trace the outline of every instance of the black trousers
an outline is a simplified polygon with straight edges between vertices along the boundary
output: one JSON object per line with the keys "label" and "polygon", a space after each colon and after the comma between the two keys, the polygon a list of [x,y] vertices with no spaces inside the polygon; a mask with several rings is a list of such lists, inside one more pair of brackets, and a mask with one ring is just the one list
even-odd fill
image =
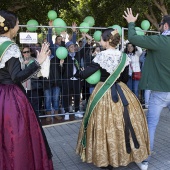
{"label": "black trousers", "polygon": [[74,100],[75,112],[79,110],[80,96],[81,87],[80,80],[64,80],[62,84],[62,104],[65,110],[65,112],[69,112],[69,107],[71,103],[70,102],[70,98],[72,98],[73,96]]}
{"label": "black trousers", "polygon": [[82,84],[82,100],[86,100],[88,103],[88,100],[90,96],[90,86],[84,79],[81,84]]}
{"label": "black trousers", "polygon": [[36,89],[32,90],[28,90],[27,95],[30,99],[30,101],[35,111],[37,116],[41,115],[40,110],[42,109],[43,101],[43,89]]}

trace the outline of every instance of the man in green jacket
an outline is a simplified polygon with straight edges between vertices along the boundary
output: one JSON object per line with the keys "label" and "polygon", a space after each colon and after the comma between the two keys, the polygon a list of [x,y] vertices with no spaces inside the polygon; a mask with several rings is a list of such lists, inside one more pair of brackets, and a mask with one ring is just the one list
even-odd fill
{"label": "man in green jacket", "polygon": [[[124,11],[123,17],[127,20],[128,24],[128,40],[132,43],[140,47],[147,49],[147,55],[144,66],[141,79],[139,85],[139,89],[146,89],[151,90],[151,93],[149,101],[149,106],[147,115],[147,119],[150,139],[150,146],[151,152],[153,149],[155,132],[157,125],[159,121],[160,113],[164,107],[170,107],[170,15],[164,16],[160,24],[160,28],[161,34],[159,35],[154,35],[148,36],[146,35],[142,36],[136,34],[135,27],[135,22],[138,18],[138,14],[135,16],[133,15],[132,10],[127,8],[127,11]],[[137,164],[141,170],[148,170],[148,162],[149,158],[142,162]]]}

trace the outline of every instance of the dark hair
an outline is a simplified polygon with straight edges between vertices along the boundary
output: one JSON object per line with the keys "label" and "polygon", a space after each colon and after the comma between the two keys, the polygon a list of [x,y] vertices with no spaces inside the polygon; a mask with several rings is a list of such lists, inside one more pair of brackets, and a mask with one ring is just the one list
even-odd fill
{"label": "dark hair", "polygon": [[[12,12],[3,10],[0,10],[0,17],[2,17],[6,20],[3,22],[4,26],[1,25],[2,23],[0,25],[0,34],[3,34],[7,32],[11,29],[12,29],[16,26],[17,20],[18,19],[16,15]],[[7,27],[7,29],[4,28]]]}
{"label": "dark hair", "polygon": [[31,52],[31,49],[29,45],[24,45],[22,49],[22,51],[26,48],[28,48]]}
{"label": "dark hair", "polygon": [[170,15],[166,15],[164,16],[163,17],[162,22],[163,24],[167,23],[170,28]]}
{"label": "dark hair", "polygon": [[137,50],[136,46],[133,44],[129,42],[129,43],[126,44],[126,47],[124,51],[127,55],[129,53],[128,49],[128,45],[131,44],[132,45],[134,49],[133,50],[132,52],[134,55]]}
{"label": "dark hair", "polygon": [[61,35],[57,35],[55,39],[56,41],[59,37],[63,37]]}
{"label": "dark hair", "polygon": [[92,53],[94,53],[96,49],[96,48],[100,48],[100,51],[102,51],[100,46],[97,45],[92,48]]}
{"label": "dark hair", "polygon": [[109,45],[113,47],[115,47],[119,44],[120,40],[120,36],[119,33],[117,33],[114,35],[113,35],[110,33],[116,29],[109,28],[105,30],[103,30],[102,35],[103,42],[104,41],[106,41],[104,42],[109,41]]}

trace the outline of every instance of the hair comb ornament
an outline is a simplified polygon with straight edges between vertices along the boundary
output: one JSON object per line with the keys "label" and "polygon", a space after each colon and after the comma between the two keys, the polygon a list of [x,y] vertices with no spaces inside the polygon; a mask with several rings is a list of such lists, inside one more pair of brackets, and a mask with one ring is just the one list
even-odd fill
{"label": "hair comb ornament", "polygon": [[2,22],[2,24],[5,20],[6,19],[1,16],[0,17],[0,22]]}
{"label": "hair comb ornament", "polygon": [[4,27],[4,25],[5,17],[4,19],[1,15],[0,17],[0,26],[3,27]]}
{"label": "hair comb ornament", "polygon": [[116,28],[115,30],[110,33],[113,35],[113,36],[118,33],[118,30]]}
{"label": "hair comb ornament", "polygon": [[0,22],[0,26],[3,27],[4,27],[4,23],[2,22]]}

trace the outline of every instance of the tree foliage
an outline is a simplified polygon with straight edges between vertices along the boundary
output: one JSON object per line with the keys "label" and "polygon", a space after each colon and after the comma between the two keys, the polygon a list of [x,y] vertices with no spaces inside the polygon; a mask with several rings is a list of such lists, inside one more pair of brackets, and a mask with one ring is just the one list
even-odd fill
{"label": "tree foliage", "polygon": [[47,15],[48,11],[53,9],[57,12],[58,16],[62,18],[66,22],[69,27],[73,21],[77,22],[78,26],[86,16],[93,16],[95,20],[95,27],[106,27],[117,24],[123,27],[127,27],[127,23],[122,16],[124,11],[128,7],[132,7],[134,14],[140,13],[137,23],[139,27],[142,20],[147,19],[150,21],[153,29],[158,29],[158,23],[161,21],[162,15],[167,15],[169,11],[168,10],[170,7],[170,0],[112,0],[108,1],[104,0],[31,0],[27,1],[23,0],[17,0],[15,1],[11,0],[5,1],[7,0],[1,0],[1,4],[0,9],[7,9],[16,12],[20,20],[20,24],[25,25],[28,20],[32,19],[36,19],[40,24],[44,25],[48,25],[48,20]]}

